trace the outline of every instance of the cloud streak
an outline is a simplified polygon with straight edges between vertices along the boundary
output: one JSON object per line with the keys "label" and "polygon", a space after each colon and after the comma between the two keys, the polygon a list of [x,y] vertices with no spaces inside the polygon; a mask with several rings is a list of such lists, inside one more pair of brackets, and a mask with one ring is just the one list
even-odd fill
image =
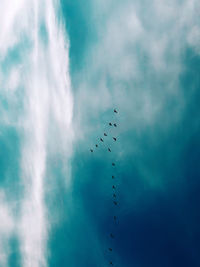
{"label": "cloud streak", "polygon": [[[72,151],[72,143],[73,133],[72,128],[73,100],[71,90],[69,71],[69,59],[68,55],[69,43],[60,14],[58,1],[36,0],[22,1],[3,1],[1,9],[0,23],[3,26],[0,32],[0,37],[5,41],[0,44],[0,57],[6,68],[1,65],[0,78],[2,92],[2,96],[7,98],[9,103],[14,102],[13,112],[5,109],[1,106],[4,116],[1,123],[5,125],[14,125],[21,135],[21,167],[20,184],[23,185],[23,192],[20,202],[20,215],[18,212],[16,221],[22,262],[22,266],[27,267],[44,267],[48,265],[47,261],[48,249],[48,237],[51,227],[51,222],[48,216],[48,206],[46,202],[46,198],[48,193],[45,189],[50,187],[48,185],[49,181],[46,172],[49,163],[48,158],[52,157],[56,159],[57,155],[61,155],[65,160],[65,178],[69,183],[70,179],[70,168],[69,161]],[[17,110],[17,99],[22,103],[20,110]],[[12,218],[7,226],[9,232],[12,227]],[[0,261],[6,261],[2,253]]]}
{"label": "cloud streak", "polygon": [[1,189],[0,191],[0,215],[1,219],[0,228],[0,265],[3,266],[8,266],[8,258],[10,253],[9,244],[10,238],[12,237],[14,229],[15,229],[14,222],[13,218],[12,211],[8,202],[9,201],[6,201],[4,192]]}

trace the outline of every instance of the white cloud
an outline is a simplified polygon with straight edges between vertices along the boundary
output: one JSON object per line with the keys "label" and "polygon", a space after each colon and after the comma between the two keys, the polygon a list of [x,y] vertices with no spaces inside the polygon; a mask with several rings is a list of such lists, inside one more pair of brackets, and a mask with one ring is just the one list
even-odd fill
{"label": "white cloud", "polygon": [[198,54],[200,54],[200,27],[196,26],[192,27],[192,28],[190,32],[189,31],[188,37],[187,39],[190,46],[195,49]]}
{"label": "white cloud", "polygon": [[[184,102],[179,82],[179,77],[184,69],[182,62],[182,54],[188,46],[188,43],[197,49],[199,36],[198,28],[196,26],[198,15],[199,5],[197,0],[173,1],[163,1],[155,0],[151,2],[151,5],[147,5],[146,1],[126,1],[117,4],[112,1],[108,2],[95,0],[93,3],[94,14],[93,15],[97,22],[94,26],[99,36],[99,42],[94,45],[87,53],[87,61],[88,67],[84,70],[80,86],[80,99],[78,105],[82,106],[82,114],[84,114],[84,110],[92,108],[91,116],[97,115],[99,112],[104,111],[109,107],[115,105],[119,106],[130,118],[134,125],[140,127],[141,125],[158,123],[158,119],[160,112],[162,112],[166,102],[173,96],[179,97],[179,102],[177,106],[177,113],[174,118],[182,115],[179,112],[184,104]],[[87,100],[87,105],[82,105],[81,99],[84,93]],[[147,116],[141,120],[141,114],[145,114],[147,107],[149,111]],[[85,80],[87,71],[93,79]],[[137,104],[140,103],[139,110]],[[171,122],[173,125],[173,117]],[[103,80],[105,81],[102,87]],[[93,83],[95,80],[95,87]]]}
{"label": "white cloud", "polygon": [[3,40],[0,44],[0,56],[4,56],[7,50],[15,44],[17,43],[21,30],[26,24],[27,15],[23,16],[23,21],[21,18],[20,13],[25,9],[27,9],[27,5],[29,4],[29,1],[21,0],[17,0],[11,1],[3,0],[1,1],[0,18],[0,26],[1,24],[0,39]]}
{"label": "white cloud", "polygon": [[12,70],[8,78],[8,82],[6,87],[10,90],[13,91],[15,91],[19,85],[20,81],[20,71],[17,69],[13,69],[15,70]]}
{"label": "white cloud", "polygon": [[7,265],[8,256],[10,252],[9,242],[11,237],[13,233],[14,227],[14,222],[11,210],[9,203],[5,200],[5,196],[2,190],[0,190],[0,234],[0,265],[6,267]]}
{"label": "white cloud", "polygon": [[[92,12],[93,26],[97,33],[98,41],[89,47],[85,59],[87,63],[77,76],[79,80],[79,87],[77,91],[76,105],[79,111],[76,115],[77,121],[77,128],[81,130],[81,136],[95,135],[98,131],[97,121],[103,117],[115,106],[120,110],[120,126],[117,131],[119,135],[123,132],[131,132],[137,136],[147,131],[150,139],[153,132],[156,136],[169,133],[182,119],[188,104],[185,94],[185,89],[181,83],[181,76],[185,72],[186,66],[184,62],[186,51],[190,47],[199,53],[199,0],[187,0],[183,1],[167,0],[162,1],[156,0],[150,2],[138,0],[121,2],[97,0],[92,2],[93,7]],[[139,173],[150,186],[160,188],[164,185],[160,173],[154,174],[150,168],[143,165]],[[129,142],[126,148],[127,155],[136,156],[140,153],[140,148],[136,139],[125,140]],[[151,182],[149,178],[155,177]]]}
{"label": "white cloud", "polygon": [[[0,58],[5,61],[5,66],[1,66],[0,70],[1,84],[1,94],[8,102],[9,111],[2,105],[0,107],[6,116],[1,117],[1,123],[5,125],[11,124],[16,127],[16,131],[20,131],[21,156],[21,185],[23,185],[24,193],[21,200],[20,214],[17,223],[17,227],[21,253],[22,262],[22,266],[29,267],[43,267],[47,265],[47,252],[48,232],[52,223],[48,219],[48,207],[45,202],[46,194],[46,188],[50,183],[46,173],[47,165],[47,159],[52,157],[56,159],[61,155],[65,164],[63,178],[68,186],[70,181],[70,166],[69,162],[72,152],[72,145],[73,133],[72,128],[73,100],[71,90],[69,71],[69,43],[62,23],[58,20],[57,15],[59,11],[58,2],[51,0],[28,0],[12,1],[2,1],[0,13],[0,37],[3,41],[0,45]],[[47,34],[47,38],[46,43],[41,37],[40,26],[44,24]],[[11,113],[15,113],[18,122],[17,126],[13,120]],[[20,110],[16,108],[17,104],[16,99],[22,102]],[[2,260],[6,260],[6,249],[4,254],[1,254]],[[0,227],[7,229],[1,220]],[[12,58],[11,50],[16,51]],[[6,212],[2,211],[5,216],[6,219]],[[16,106],[10,105],[14,102]]]}

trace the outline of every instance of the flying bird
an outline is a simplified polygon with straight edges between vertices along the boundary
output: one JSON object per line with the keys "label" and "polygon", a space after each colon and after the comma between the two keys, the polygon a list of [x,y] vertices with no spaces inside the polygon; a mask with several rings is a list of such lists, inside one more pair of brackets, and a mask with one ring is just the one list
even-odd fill
{"label": "flying bird", "polygon": [[96,146],[97,147],[98,147],[97,143]]}
{"label": "flying bird", "polygon": [[112,179],[116,178],[114,177],[116,176],[112,176]]}
{"label": "flying bird", "polygon": [[117,127],[117,124],[116,123],[112,124],[115,126],[113,127]]}
{"label": "flying bird", "polygon": [[113,238],[114,238],[114,236],[111,232],[110,234],[110,237]]}
{"label": "flying bird", "polygon": [[90,149],[91,152],[93,152],[93,149]]}
{"label": "flying bird", "polygon": [[118,204],[117,201],[113,201],[114,205],[117,205]]}
{"label": "flying bird", "polygon": [[114,109],[114,113],[118,113],[116,109]]}
{"label": "flying bird", "polygon": [[115,216],[113,217],[116,222],[117,218],[117,217]]}
{"label": "flying bird", "polygon": [[115,166],[115,163],[112,163],[112,166]]}
{"label": "flying bird", "polygon": [[111,150],[112,149],[108,148],[108,151],[111,152]]}
{"label": "flying bird", "polygon": [[112,248],[108,248],[110,249],[108,250],[112,252]]}
{"label": "flying bird", "polygon": [[113,185],[112,188],[115,189],[117,188]]}
{"label": "flying bird", "polygon": [[112,260],[109,264],[113,266]]}
{"label": "flying bird", "polygon": [[101,140],[99,141],[104,142],[102,138],[99,139]]}
{"label": "flying bird", "polygon": [[104,132],[104,136],[107,136],[106,132],[105,134]]}
{"label": "flying bird", "polygon": [[116,141],[118,139],[114,137],[113,136],[113,140]]}
{"label": "flying bird", "polygon": [[116,198],[116,194],[113,194],[113,197]]}
{"label": "flying bird", "polygon": [[112,126],[112,123],[110,121],[109,125]]}

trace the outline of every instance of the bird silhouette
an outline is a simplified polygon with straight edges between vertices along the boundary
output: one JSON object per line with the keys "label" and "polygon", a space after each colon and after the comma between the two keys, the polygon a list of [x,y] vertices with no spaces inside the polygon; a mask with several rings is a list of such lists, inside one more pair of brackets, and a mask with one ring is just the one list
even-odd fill
{"label": "bird silhouette", "polygon": [[113,137],[113,140],[116,141],[118,139],[115,137]]}
{"label": "bird silhouette", "polygon": [[99,141],[104,142],[102,138],[99,139],[101,140]]}
{"label": "bird silhouette", "polygon": [[115,126],[113,127],[117,127],[117,124],[116,123],[112,124]]}
{"label": "bird silhouette", "polygon": [[112,163],[112,166],[115,166],[115,163]]}
{"label": "bird silhouette", "polygon": [[113,123],[109,122],[109,126],[112,126],[112,124]]}
{"label": "bird silhouette", "polygon": [[111,152],[111,150],[112,149],[108,148],[108,151]]}
{"label": "bird silhouette", "polygon": [[116,176],[112,176],[112,179],[116,178],[114,177]]}
{"label": "bird silhouette", "polygon": [[90,149],[91,152],[93,152],[93,149]]}
{"label": "bird silhouette", "polygon": [[112,252],[112,248],[108,248],[110,252]]}
{"label": "bird silhouette", "polygon": [[115,109],[114,108],[114,113],[118,113],[119,112]]}
{"label": "bird silhouette", "polygon": [[110,237],[114,239],[115,238],[113,234],[111,233],[110,232]]}
{"label": "bird silhouette", "polygon": [[104,132],[104,136],[107,136],[106,132],[105,134]]}
{"label": "bird silhouette", "polygon": [[97,147],[98,147],[97,143],[96,146]]}
{"label": "bird silhouette", "polygon": [[117,188],[113,185],[112,188],[115,189]]}

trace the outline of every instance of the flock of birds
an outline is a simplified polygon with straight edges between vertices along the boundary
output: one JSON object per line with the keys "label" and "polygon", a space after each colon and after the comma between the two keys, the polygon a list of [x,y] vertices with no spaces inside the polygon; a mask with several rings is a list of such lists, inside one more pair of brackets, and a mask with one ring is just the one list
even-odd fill
{"label": "flock of birds", "polygon": [[[116,185],[113,184],[112,187],[112,191],[113,189],[112,195],[113,199],[112,199],[114,206],[116,206],[118,205],[116,189]],[[104,138],[105,138],[109,135],[106,133],[104,133],[104,137],[103,138],[101,137],[99,138],[100,142],[104,142]],[[115,214],[113,217],[114,224],[116,225],[118,220],[117,216]],[[110,127],[117,127],[117,125],[118,124],[109,122],[110,123],[108,123]],[[112,233],[110,233],[110,238],[111,240],[115,239],[115,235]],[[108,249],[109,253],[112,253],[113,250],[112,247],[109,247]],[[114,262],[113,261],[109,261],[109,265],[112,266],[114,266]],[[117,138],[116,137],[112,137],[113,141],[116,142],[117,140]],[[112,167],[114,167],[116,166],[115,162],[113,162],[111,163]],[[90,150],[91,154],[92,152],[93,154],[94,150],[92,147]],[[119,112],[115,109],[114,108],[114,113],[116,114]],[[107,149],[111,154],[111,148],[109,147]],[[115,179],[115,175],[113,173],[112,175],[112,179]],[[97,149],[99,145],[97,144],[95,146]]]}

